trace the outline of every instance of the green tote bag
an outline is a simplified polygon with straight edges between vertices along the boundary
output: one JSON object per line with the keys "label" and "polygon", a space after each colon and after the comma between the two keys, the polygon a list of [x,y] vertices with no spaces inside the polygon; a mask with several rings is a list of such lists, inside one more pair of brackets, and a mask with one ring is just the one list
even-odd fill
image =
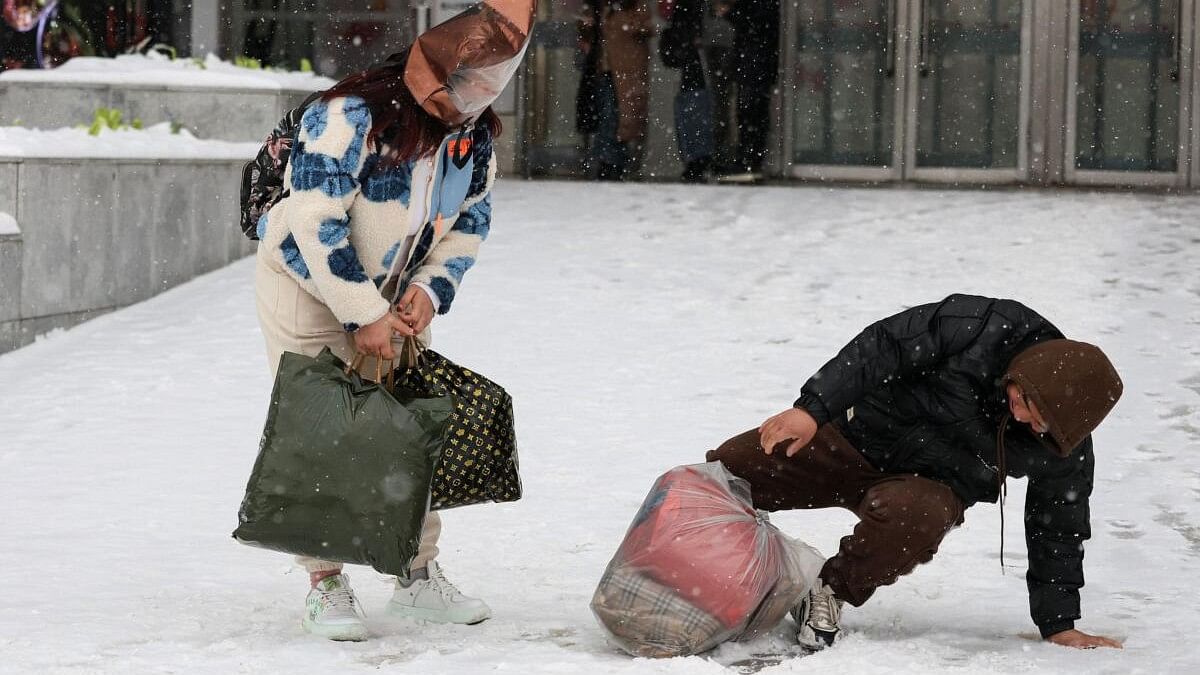
{"label": "green tote bag", "polygon": [[431,478],[438,462],[453,404],[451,398],[423,395],[367,380],[326,349],[316,358],[288,352],[281,357],[259,454],[250,476],[234,536],[241,543],[320,559],[369,565],[384,574],[406,575],[418,549],[423,522],[429,506]]}

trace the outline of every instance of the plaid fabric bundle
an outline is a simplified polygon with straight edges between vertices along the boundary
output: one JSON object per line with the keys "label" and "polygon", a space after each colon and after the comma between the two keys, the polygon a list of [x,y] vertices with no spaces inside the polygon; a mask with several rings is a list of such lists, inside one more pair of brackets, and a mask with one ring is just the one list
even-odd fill
{"label": "plaid fabric bundle", "polygon": [[635,656],[656,658],[698,653],[712,648],[726,639],[727,628],[713,616],[686,601],[671,589],[658,583],[631,569],[608,567],[593,598],[592,609],[611,636],[624,650]]}
{"label": "plaid fabric bundle", "polygon": [[404,357],[413,362],[412,366],[403,366],[395,371],[396,386],[428,396],[450,396],[454,402],[440,462],[435,470],[431,487],[431,511],[490,501],[506,502],[519,500],[523,492],[519,475],[511,398],[504,388],[479,374],[456,364],[433,350],[418,347],[411,341],[406,344]]}
{"label": "plaid fabric bundle", "polygon": [[678,467],[660,477],[645,500],[616,555],[610,563],[593,597],[592,610],[618,647],[636,656],[667,657],[701,653],[729,639],[749,639],[775,627],[815,580],[824,560],[815,550],[782,534],[752,507],[748,484],[730,474],[719,461],[705,464]]}

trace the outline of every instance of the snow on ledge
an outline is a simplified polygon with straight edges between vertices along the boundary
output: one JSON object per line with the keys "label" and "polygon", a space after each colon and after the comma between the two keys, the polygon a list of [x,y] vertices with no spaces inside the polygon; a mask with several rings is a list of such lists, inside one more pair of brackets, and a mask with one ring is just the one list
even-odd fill
{"label": "snow on ledge", "polygon": [[97,158],[120,159],[189,159],[250,160],[260,148],[260,143],[222,141],[207,139],[198,139],[185,130],[175,134],[171,133],[170,124],[165,122],[142,129],[103,130],[98,136],[89,135],[85,128],[67,128],[52,130],[37,130],[18,127],[0,127],[0,158]]}
{"label": "snow on ledge", "polygon": [[13,235],[20,235],[21,231],[15,218],[9,214],[4,212],[0,212],[0,236]]}
{"label": "snow on ledge", "polygon": [[191,59],[181,58],[173,61],[161,54],[151,53],[144,55],[120,55],[114,58],[76,57],[53,70],[17,69],[0,73],[0,83],[15,82],[136,86],[149,87],[167,87],[175,89],[202,88],[315,91],[330,88],[336,81],[312,73],[285,71],[257,70],[240,67],[209,54],[201,66]]}

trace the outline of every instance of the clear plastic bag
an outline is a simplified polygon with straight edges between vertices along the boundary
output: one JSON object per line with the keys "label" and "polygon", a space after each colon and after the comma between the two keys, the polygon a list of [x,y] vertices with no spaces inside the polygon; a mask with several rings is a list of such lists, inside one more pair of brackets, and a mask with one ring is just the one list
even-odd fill
{"label": "clear plastic bag", "polygon": [[732,475],[719,461],[673,468],[656,481],[599,584],[592,601],[592,610],[615,644],[628,653],[645,657],[669,657],[701,653],[727,640],[753,638],[773,628],[811,587],[825,559],[814,549],[783,534],[753,508],[748,483]]}

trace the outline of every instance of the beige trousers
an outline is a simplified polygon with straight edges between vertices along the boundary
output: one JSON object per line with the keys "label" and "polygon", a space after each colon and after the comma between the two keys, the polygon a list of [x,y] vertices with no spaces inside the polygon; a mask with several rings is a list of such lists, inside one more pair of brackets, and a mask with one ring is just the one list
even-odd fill
{"label": "beige trousers", "polygon": [[[353,338],[324,304],[306,291],[285,271],[261,250],[257,256],[255,285],[257,311],[266,345],[268,364],[273,377],[276,373],[281,356],[286,351],[315,357],[327,346],[344,362],[350,362],[355,352]],[[425,519],[418,553],[412,564],[413,569],[423,568],[439,554],[437,544],[441,530],[441,521],[437,512],[430,511]],[[341,570],[342,563],[298,556],[295,560],[310,572]],[[377,367],[375,357],[367,357],[359,368],[360,373],[373,378]],[[418,337],[422,343],[429,345],[431,336],[428,329]]]}

